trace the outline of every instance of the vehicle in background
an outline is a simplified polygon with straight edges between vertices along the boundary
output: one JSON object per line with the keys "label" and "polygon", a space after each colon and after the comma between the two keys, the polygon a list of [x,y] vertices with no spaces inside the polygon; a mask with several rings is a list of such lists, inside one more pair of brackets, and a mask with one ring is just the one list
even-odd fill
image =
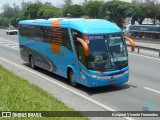
{"label": "vehicle in background", "polygon": [[6,32],[7,35],[17,35],[18,34],[18,30],[16,28],[12,27],[11,27],[7,29]]}
{"label": "vehicle in background", "polygon": [[124,24],[123,30],[123,34],[126,36],[130,36],[130,26],[134,24],[135,25],[141,25],[136,21],[135,20],[132,24],[131,20],[130,23],[129,23],[125,25]]}
{"label": "vehicle in background", "polygon": [[133,37],[143,38],[154,39],[160,39],[160,25],[131,25],[129,28],[130,36]]}
{"label": "vehicle in background", "polygon": [[30,63],[31,68],[39,67],[69,79],[72,86],[76,86],[78,83],[84,85],[88,87],[96,87],[114,85],[120,84],[124,83],[128,81],[129,75],[128,54],[126,45],[125,40],[128,40],[131,44],[131,48],[135,48],[134,47],[133,41],[127,37],[123,37],[122,30],[118,26],[108,21],[99,19],[85,19],[79,18],[75,19],[53,18],[54,19],[42,20],[25,20],[19,22],[19,41],[21,58],[26,62]]}
{"label": "vehicle in background", "polygon": [[[123,34],[126,36],[128,36],[132,38],[140,38],[144,39],[142,38],[153,39],[160,39],[160,25],[154,25],[150,23],[151,24],[144,24],[140,25],[136,20],[134,24],[128,24],[124,26],[123,30]],[[149,23],[148,21],[147,23]]]}

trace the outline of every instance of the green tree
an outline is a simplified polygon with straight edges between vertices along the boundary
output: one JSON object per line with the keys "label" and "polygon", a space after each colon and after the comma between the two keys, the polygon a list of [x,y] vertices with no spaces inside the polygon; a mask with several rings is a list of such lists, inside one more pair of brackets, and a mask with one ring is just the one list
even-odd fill
{"label": "green tree", "polygon": [[43,5],[41,4],[33,3],[35,4],[30,4],[26,9],[24,12],[24,14],[27,20],[28,19],[38,19],[38,15],[37,14],[39,10],[40,12],[40,10]]}
{"label": "green tree", "polygon": [[53,7],[49,6],[44,6],[42,7],[41,7],[37,14],[38,18],[48,19],[49,18],[62,17],[63,16],[61,11],[57,8],[52,6]]}
{"label": "green tree", "polygon": [[89,16],[85,15],[81,16],[81,18],[89,19]]}
{"label": "green tree", "polygon": [[42,5],[46,6],[53,7],[52,3],[50,2],[46,2]]}
{"label": "green tree", "polygon": [[117,0],[113,0],[113,1],[106,2],[102,9],[103,9],[103,10],[105,14],[105,16],[107,16],[109,20],[115,23],[120,27],[122,28],[123,26],[124,19],[128,17],[134,17],[132,16],[136,15],[137,11],[137,7],[134,5],[130,3],[122,1]]}
{"label": "green tree", "polygon": [[101,17],[100,14],[100,10],[101,6],[105,3],[104,2],[98,1],[91,1],[87,2],[87,4],[85,6],[86,15],[90,16],[92,18],[100,18]]}
{"label": "green tree", "polygon": [[135,20],[140,24],[142,24],[143,20],[147,17],[147,12],[146,7],[142,6],[137,6],[137,12],[138,13],[134,14],[133,19]]}
{"label": "green tree", "polygon": [[82,6],[75,4],[77,5],[72,5],[65,8],[63,12],[64,17],[65,16],[69,13],[71,16],[71,17],[75,18],[78,17],[78,18],[85,14],[84,10]]}
{"label": "green tree", "polygon": [[159,10],[159,6],[157,5],[158,1],[156,0],[147,0],[146,4],[147,14],[148,18],[152,18],[155,25],[155,22],[157,13]]}
{"label": "green tree", "polygon": [[132,3],[139,7],[140,10],[139,11],[137,14],[136,18],[138,18],[140,25],[144,19],[147,18],[152,18],[154,21],[155,24],[155,19],[158,18],[158,14],[159,8],[160,7],[159,4],[158,0],[143,0],[145,1],[132,0]]}
{"label": "green tree", "polygon": [[0,18],[0,26],[7,26],[8,27],[10,22],[8,18]]}
{"label": "green tree", "polygon": [[4,4],[2,8],[3,12],[2,12],[1,16],[7,18],[12,18],[15,14],[14,9],[8,4],[10,3],[5,3],[7,4]]}
{"label": "green tree", "polygon": [[[160,21],[160,10],[159,8],[156,14],[156,18]],[[160,9],[160,4],[158,4],[158,5]]]}
{"label": "green tree", "polygon": [[21,10],[26,10],[28,6],[32,4],[32,2],[24,2],[24,0],[22,0],[21,5]]}
{"label": "green tree", "polygon": [[21,13],[16,14],[16,16],[11,18],[10,22],[13,26],[18,27],[18,22],[22,20],[25,20],[26,19],[24,15],[24,11],[19,12]]}

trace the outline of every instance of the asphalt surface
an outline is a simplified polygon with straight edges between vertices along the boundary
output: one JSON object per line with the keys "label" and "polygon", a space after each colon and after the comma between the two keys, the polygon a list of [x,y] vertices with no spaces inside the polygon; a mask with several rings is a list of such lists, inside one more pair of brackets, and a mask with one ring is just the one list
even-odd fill
{"label": "asphalt surface", "polygon": [[[155,111],[160,111],[160,58],[155,58],[146,56],[133,53],[130,53],[129,56],[130,78],[128,83],[116,86],[104,87],[97,88],[91,89],[80,85],[77,89],[70,86],[67,80],[61,77],[41,69],[36,70],[36,72],[42,74],[48,78],[76,91],[81,94],[86,96],[102,104],[114,109],[118,111],[141,111],[147,106],[149,106],[149,109]],[[57,88],[51,83],[38,76],[34,75],[34,79],[33,77],[30,78],[33,74],[24,71],[20,72],[15,68],[13,66],[12,70],[17,74],[28,80],[32,83],[51,93],[57,97],[65,103],[76,110],[79,110],[83,111],[88,110],[105,110],[97,106],[95,106],[89,102],[84,102],[82,98],[77,97],[74,93],[66,93],[66,90],[63,90],[57,87]],[[21,60],[19,52],[18,43],[18,35],[6,35],[4,30],[0,30],[0,57],[27,68],[30,69],[28,65]],[[160,118],[140,118],[136,117],[135,120],[157,120]],[[73,96],[77,102],[70,100]],[[160,46],[156,44],[152,44],[152,47]],[[0,58],[1,65],[3,63]],[[150,42],[145,44],[150,45]]]}

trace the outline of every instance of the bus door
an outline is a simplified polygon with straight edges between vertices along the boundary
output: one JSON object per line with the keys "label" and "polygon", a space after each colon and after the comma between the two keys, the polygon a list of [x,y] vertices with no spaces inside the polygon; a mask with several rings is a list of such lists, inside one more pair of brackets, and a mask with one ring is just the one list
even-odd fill
{"label": "bus door", "polygon": [[75,49],[78,62],[79,71],[78,76],[81,76],[81,73],[85,66],[86,68],[87,66],[87,62],[86,59],[87,61],[86,57],[83,44],[84,40],[83,42],[82,35],[80,33],[76,33],[77,31],[76,32],[73,30],[72,29],[72,33],[74,45]]}
{"label": "bus door", "polygon": [[82,44],[78,41],[74,41],[75,48],[78,61],[79,61],[79,63],[85,66],[85,57],[84,50]]}

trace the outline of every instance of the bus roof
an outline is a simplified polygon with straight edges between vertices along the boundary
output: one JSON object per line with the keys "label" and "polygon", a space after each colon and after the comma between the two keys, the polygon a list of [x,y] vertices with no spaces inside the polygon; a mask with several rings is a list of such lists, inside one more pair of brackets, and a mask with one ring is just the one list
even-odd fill
{"label": "bus roof", "polygon": [[115,24],[105,20],[99,19],[90,19],[76,18],[72,19],[64,18],[51,18],[47,20],[43,19],[27,20],[20,21],[19,24],[33,25],[42,26],[50,26],[53,21],[60,20],[60,26],[63,28],[69,28],[77,30],[85,34],[101,34],[110,33],[121,32],[121,29],[116,25]]}

